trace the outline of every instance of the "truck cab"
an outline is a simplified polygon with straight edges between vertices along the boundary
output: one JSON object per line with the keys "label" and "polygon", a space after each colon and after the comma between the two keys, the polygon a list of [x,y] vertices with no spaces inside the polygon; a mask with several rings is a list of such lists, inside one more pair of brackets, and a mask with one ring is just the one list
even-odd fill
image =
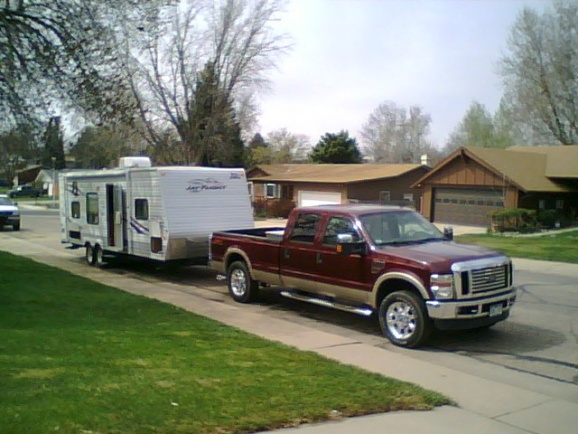
{"label": "truck cab", "polygon": [[[406,208],[365,205],[341,205],[300,208],[293,210],[281,239],[277,242],[260,240],[251,234],[228,233],[236,242],[215,243],[220,235],[213,234],[213,256],[218,268],[227,273],[231,295],[238,301],[246,301],[245,294],[239,298],[239,281],[247,277],[247,291],[256,290],[257,282],[282,287],[281,293],[287,297],[366,315],[377,314],[385,335],[396,345],[414,347],[426,341],[433,329],[447,329],[485,327],[506,319],[515,300],[511,259],[499,253],[479,246],[458,244],[415,211]],[[238,272],[240,263],[244,265],[248,275]],[[278,228],[262,233],[267,238],[270,231],[279,234]]]}

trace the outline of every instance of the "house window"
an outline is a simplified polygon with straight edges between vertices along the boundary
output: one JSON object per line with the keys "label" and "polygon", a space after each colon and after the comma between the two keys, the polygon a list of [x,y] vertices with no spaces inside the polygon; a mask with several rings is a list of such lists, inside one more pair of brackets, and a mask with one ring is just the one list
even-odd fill
{"label": "house window", "polygon": [[148,220],[149,216],[149,212],[148,201],[147,199],[135,199],[135,218],[138,220]]}
{"label": "house window", "polygon": [[539,199],[539,203],[538,206],[540,210],[546,209],[545,208],[545,200],[541,199],[540,201]]}
{"label": "house window", "polygon": [[87,193],[86,198],[86,203],[87,223],[97,225],[99,224],[99,218],[98,193]]}
{"label": "house window", "polygon": [[252,200],[254,195],[253,188],[253,182],[249,182],[247,183],[248,191],[249,195]]}
{"label": "house window", "polygon": [[404,193],[403,196],[403,200],[405,201],[412,202],[414,201],[414,197],[413,193]]}
{"label": "house window", "polygon": [[385,204],[389,203],[391,199],[390,196],[390,191],[380,191],[379,194],[379,200],[381,204]]}
{"label": "house window", "polygon": [[73,201],[71,204],[71,214],[72,218],[78,219],[81,217],[81,213],[80,202],[76,201]]}
{"label": "house window", "polygon": [[281,188],[281,198],[284,199],[293,199],[293,186],[291,185],[282,185]]}
{"label": "house window", "polygon": [[307,213],[303,213],[298,215],[296,222],[291,234],[291,241],[303,242],[310,243],[314,243],[315,236],[319,222],[321,218],[318,214]]}
{"label": "house window", "polygon": [[265,185],[266,190],[265,194],[266,198],[274,198],[278,197],[278,190],[277,185],[272,183],[269,183]]}
{"label": "house window", "polygon": [[556,200],[556,204],[555,205],[556,209],[563,209],[564,205],[564,201],[560,199],[558,200]]}

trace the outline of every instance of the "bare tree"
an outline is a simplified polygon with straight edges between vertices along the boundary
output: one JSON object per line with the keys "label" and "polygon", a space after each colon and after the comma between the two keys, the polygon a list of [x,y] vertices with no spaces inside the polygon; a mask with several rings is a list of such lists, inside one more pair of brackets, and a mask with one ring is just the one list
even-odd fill
{"label": "bare tree", "polygon": [[431,117],[418,106],[411,106],[409,110],[391,101],[386,101],[378,106],[370,115],[367,122],[362,126],[361,133],[364,153],[375,162],[383,162],[396,163],[407,162],[418,163],[421,155],[432,148],[431,144],[428,138]]}
{"label": "bare tree", "polygon": [[15,124],[37,122],[38,126],[55,112],[54,106],[81,110],[96,120],[103,121],[132,114],[131,101],[126,99],[126,86],[115,65],[116,59],[109,35],[111,30],[101,11],[114,10],[115,15],[125,17],[135,3],[154,9],[166,0],[144,0],[140,2],[133,0],[5,0],[0,2],[0,95],[0,116],[9,127]]}
{"label": "bare tree", "polygon": [[492,115],[488,111],[484,105],[476,101],[473,101],[460,123],[452,133],[444,149],[444,153],[448,153],[460,147],[498,147],[496,141]]}
{"label": "bare tree", "polygon": [[[267,72],[275,66],[278,55],[286,50],[285,36],[274,34],[270,25],[280,11],[281,2],[277,0],[219,0],[211,1],[187,0],[157,11],[140,11],[148,24],[134,28],[124,26],[124,33],[118,42],[122,51],[123,69],[138,103],[138,110],[146,128],[145,137],[151,147],[166,147],[166,134],[168,125],[179,135],[181,143],[180,162],[189,164],[202,162],[207,156],[207,149],[217,150],[223,156],[222,146],[228,146],[225,139],[220,145],[214,141],[209,145],[190,139],[199,136],[195,132],[207,121],[196,118],[197,108],[206,102],[206,88],[212,87],[215,93],[211,99],[213,105],[207,109],[216,116],[222,116],[232,104],[234,122],[246,129],[240,122],[251,122],[255,93],[265,88],[267,81]],[[204,96],[202,102],[197,101],[201,92]],[[138,33],[140,37],[134,38],[132,32]],[[199,89],[201,84],[205,86],[203,92]]]}
{"label": "bare tree", "polygon": [[285,128],[273,131],[272,131],[267,134],[267,140],[268,146],[271,151],[271,163],[301,163],[307,161],[307,155],[311,148],[310,142],[308,136],[299,134],[294,134],[287,131]]}
{"label": "bare tree", "polygon": [[536,142],[547,143],[557,142],[566,145],[578,143],[578,1],[555,1],[552,8],[540,14],[529,8],[525,8],[519,15],[511,30],[508,42],[508,51],[500,63],[500,71],[505,87],[505,97],[516,116],[516,121],[523,125],[521,129],[531,133],[529,137]]}

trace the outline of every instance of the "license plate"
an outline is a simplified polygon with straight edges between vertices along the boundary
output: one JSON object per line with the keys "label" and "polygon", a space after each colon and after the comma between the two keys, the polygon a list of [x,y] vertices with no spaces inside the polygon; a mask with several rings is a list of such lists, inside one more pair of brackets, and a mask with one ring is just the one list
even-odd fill
{"label": "license plate", "polygon": [[503,312],[503,307],[501,303],[499,304],[490,305],[489,310],[489,316],[491,317],[501,315]]}

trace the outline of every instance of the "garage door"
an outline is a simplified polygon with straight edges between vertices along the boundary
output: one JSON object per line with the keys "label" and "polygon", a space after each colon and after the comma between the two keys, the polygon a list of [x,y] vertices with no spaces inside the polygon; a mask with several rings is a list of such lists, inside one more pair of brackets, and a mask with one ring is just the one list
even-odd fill
{"label": "garage door", "polygon": [[341,204],[341,192],[329,192],[307,191],[299,191],[299,206],[311,206],[327,204]]}
{"label": "garage door", "polygon": [[441,223],[449,223],[478,226],[489,226],[490,220],[488,213],[495,210],[504,208],[503,195],[502,190],[484,189],[461,189],[439,188],[434,191],[434,221]]}

